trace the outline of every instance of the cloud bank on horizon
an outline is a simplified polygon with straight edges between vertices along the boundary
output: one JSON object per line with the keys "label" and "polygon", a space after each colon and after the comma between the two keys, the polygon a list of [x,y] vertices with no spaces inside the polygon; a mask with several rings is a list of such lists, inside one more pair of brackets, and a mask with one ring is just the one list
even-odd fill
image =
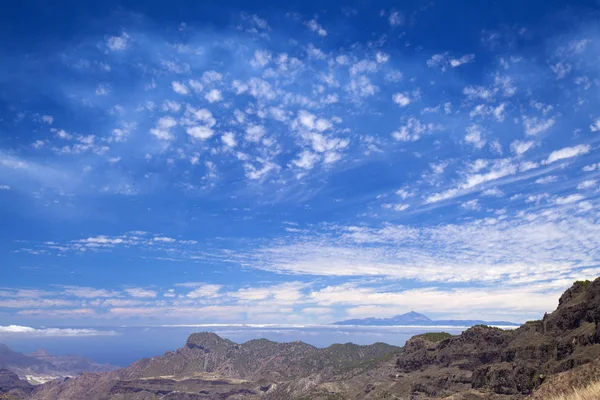
{"label": "cloud bank on horizon", "polygon": [[536,13],[505,1],[500,14],[475,2],[456,8],[447,2],[365,8],[341,3],[318,8],[253,7],[253,11],[194,4],[177,11],[141,5],[137,10],[108,5],[97,17],[76,9],[64,24],[39,23],[38,31],[24,31],[16,25],[28,15],[17,8],[4,17],[14,33],[0,45],[4,61],[0,68],[0,202],[2,269],[0,288],[0,326],[33,326],[70,321],[92,325],[119,323],[322,323],[349,318],[392,316],[414,309],[434,317],[525,320],[554,309],[559,294],[575,280],[600,276],[600,29],[595,23],[600,7],[556,2],[530,2]]}

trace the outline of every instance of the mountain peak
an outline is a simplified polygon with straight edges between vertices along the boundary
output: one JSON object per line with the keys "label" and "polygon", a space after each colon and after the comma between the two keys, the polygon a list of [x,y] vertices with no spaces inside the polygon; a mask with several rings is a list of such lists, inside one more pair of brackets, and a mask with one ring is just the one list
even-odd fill
{"label": "mountain peak", "polygon": [[411,311],[404,314],[397,316],[396,315],[396,319],[398,317],[410,318],[414,320],[425,321],[432,321],[430,318],[423,314],[413,311]]}
{"label": "mountain peak", "polygon": [[210,332],[201,332],[199,333],[194,333],[189,336],[186,343],[186,347],[191,348],[195,348],[203,350],[206,352],[214,351],[226,348],[233,344],[232,342],[226,339],[221,338],[217,334]]}

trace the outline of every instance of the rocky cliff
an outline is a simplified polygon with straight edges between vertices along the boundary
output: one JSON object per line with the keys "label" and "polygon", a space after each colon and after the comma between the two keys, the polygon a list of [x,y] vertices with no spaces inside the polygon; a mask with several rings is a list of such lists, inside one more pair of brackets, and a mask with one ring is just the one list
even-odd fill
{"label": "rocky cliff", "polygon": [[451,394],[466,388],[488,390],[497,394],[517,397],[530,394],[550,376],[590,362],[600,358],[600,278],[592,282],[577,282],[561,296],[557,310],[544,316],[542,320],[528,322],[512,332],[484,326],[477,326],[466,330],[463,334],[434,343],[419,337],[409,340],[396,362],[397,372],[414,377],[424,375],[434,379],[416,380],[411,391],[416,394],[433,395]]}

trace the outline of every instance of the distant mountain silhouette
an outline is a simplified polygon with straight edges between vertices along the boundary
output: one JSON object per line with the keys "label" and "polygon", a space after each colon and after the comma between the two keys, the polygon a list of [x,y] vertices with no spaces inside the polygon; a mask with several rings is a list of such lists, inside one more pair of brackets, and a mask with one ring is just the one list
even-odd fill
{"label": "distant mountain silhouette", "polygon": [[407,313],[388,318],[375,318],[373,317],[361,319],[353,319],[335,322],[334,325],[347,325],[370,326],[409,326],[413,325],[422,326],[470,326],[481,325],[504,326],[519,326],[519,324],[506,321],[494,321],[472,320],[433,320],[426,316],[416,312],[412,311]]}

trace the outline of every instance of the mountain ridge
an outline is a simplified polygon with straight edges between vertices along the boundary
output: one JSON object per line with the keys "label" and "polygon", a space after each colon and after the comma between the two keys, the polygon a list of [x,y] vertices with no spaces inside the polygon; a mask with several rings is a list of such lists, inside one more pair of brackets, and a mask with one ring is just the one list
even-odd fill
{"label": "mountain ridge", "polygon": [[[472,326],[457,336],[438,332],[414,336],[401,348],[380,343],[364,346],[347,343],[320,349],[302,342],[278,343],[263,339],[255,339],[239,344],[209,332],[191,334],[183,347],[156,357],[141,360],[123,369],[102,373],[86,373],[76,378],[50,382],[36,387],[27,393],[27,386],[9,377],[5,380],[21,387],[0,389],[21,395],[26,400],[178,400],[223,399],[274,400],[385,399],[389,398],[475,400],[521,400],[535,394],[538,388],[543,391],[554,390],[559,381],[573,382],[585,366],[592,368],[600,361],[600,277],[594,281],[576,281],[560,298],[556,310],[543,316],[541,320],[529,321],[513,331],[482,325]],[[570,371],[574,374],[560,376]]]}
{"label": "mountain ridge", "polygon": [[472,320],[433,320],[423,314],[412,311],[387,318],[382,318],[370,317],[359,319],[352,319],[333,322],[333,325],[345,325],[368,326],[409,326],[413,325],[418,326],[470,326],[481,325],[504,326],[519,326],[519,324],[506,321],[494,321]]}

